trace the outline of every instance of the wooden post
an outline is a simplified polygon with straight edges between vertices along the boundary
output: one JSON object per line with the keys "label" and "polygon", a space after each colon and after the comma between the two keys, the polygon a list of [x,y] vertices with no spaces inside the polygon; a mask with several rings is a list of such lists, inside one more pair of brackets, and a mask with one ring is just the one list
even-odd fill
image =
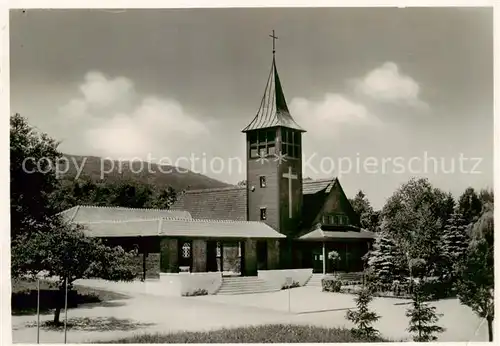
{"label": "wooden post", "polygon": [[322,245],[322,249],[323,263],[322,262],[323,266],[323,275],[326,275],[326,251],[325,242],[323,241]]}

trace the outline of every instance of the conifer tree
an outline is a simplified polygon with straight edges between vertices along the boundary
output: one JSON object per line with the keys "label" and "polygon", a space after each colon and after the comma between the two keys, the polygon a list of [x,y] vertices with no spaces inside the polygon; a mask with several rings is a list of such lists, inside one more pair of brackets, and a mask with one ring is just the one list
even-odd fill
{"label": "conifer tree", "polygon": [[410,318],[408,332],[415,333],[413,337],[413,341],[418,342],[425,342],[438,340],[436,334],[444,331],[444,329],[436,324],[439,319],[440,315],[436,313],[435,307],[431,306],[426,302],[421,283],[414,286],[412,297],[412,306],[406,311],[406,316]]}
{"label": "conifer tree", "polygon": [[375,329],[372,325],[374,323],[381,317],[374,312],[368,310],[368,305],[373,299],[371,291],[367,288],[364,288],[359,291],[355,300],[357,309],[356,311],[348,310],[346,314],[346,319],[354,323],[356,327],[352,329],[352,332],[357,335],[369,338],[374,338],[379,335],[379,331]]}
{"label": "conifer tree", "polygon": [[400,254],[396,247],[395,243],[383,232],[377,234],[377,237],[375,241],[373,250],[370,252],[370,256],[368,260],[368,265],[375,281],[379,283],[391,283],[395,280],[400,278],[398,265],[400,258]]}
{"label": "conifer tree", "polygon": [[456,270],[454,269],[458,264],[462,262],[466,254],[469,243],[468,228],[466,220],[459,213],[455,212],[450,218],[445,226],[444,232],[442,236],[442,244],[443,270],[443,274],[450,280],[454,281],[455,274]]}

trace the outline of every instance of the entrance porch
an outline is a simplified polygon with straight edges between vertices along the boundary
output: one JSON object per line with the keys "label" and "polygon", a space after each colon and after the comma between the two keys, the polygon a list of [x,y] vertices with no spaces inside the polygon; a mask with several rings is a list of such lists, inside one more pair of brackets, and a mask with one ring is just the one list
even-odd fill
{"label": "entrance porch", "polygon": [[[371,232],[360,230],[325,231],[320,228],[318,228],[296,239],[294,246],[294,251],[295,265],[299,268],[313,268],[313,272],[325,274],[336,272],[359,272],[364,270],[363,256],[369,251],[375,235]],[[336,251],[341,258],[335,263],[327,257],[331,251]]]}
{"label": "entrance porch", "polygon": [[279,244],[277,239],[245,239],[223,238],[198,238],[193,239],[185,237],[180,238],[162,237],[160,241],[160,271],[166,273],[183,273],[219,272],[224,276],[256,276],[258,270],[273,269],[279,269]]}

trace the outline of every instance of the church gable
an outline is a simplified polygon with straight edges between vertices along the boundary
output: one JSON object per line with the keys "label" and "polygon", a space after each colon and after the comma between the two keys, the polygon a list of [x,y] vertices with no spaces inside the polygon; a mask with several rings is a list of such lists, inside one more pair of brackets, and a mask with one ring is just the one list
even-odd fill
{"label": "church gable", "polygon": [[324,225],[339,226],[354,226],[359,227],[359,217],[352,207],[339,182],[336,178],[330,191],[325,199],[322,207],[314,220],[313,224],[320,223]]}

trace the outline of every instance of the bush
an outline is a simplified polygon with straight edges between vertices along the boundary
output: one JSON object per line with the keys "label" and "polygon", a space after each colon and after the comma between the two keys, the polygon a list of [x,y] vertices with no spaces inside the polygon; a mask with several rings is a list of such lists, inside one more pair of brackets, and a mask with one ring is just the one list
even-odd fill
{"label": "bush", "polygon": [[[37,308],[37,284],[35,281],[21,280],[12,280],[12,284],[11,305],[12,315],[31,315],[36,314]],[[76,285],[73,289],[68,290],[68,308],[75,308],[82,304],[97,303],[122,299],[127,299],[128,296],[118,293],[80,286]],[[45,314],[50,313],[57,305],[57,299],[60,299],[57,288],[53,283],[43,280],[40,283],[40,313]]]}
{"label": "bush", "polygon": [[295,281],[293,281],[290,285],[286,284],[283,285],[281,289],[283,290],[288,289],[299,287],[300,287],[300,286],[299,282]]}
{"label": "bush", "polygon": [[428,299],[433,300],[448,298],[454,296],[453,283],[450,281],[443,281],[436,277],[427,278],[423,284],[421,288],[423,291],[423,293]]}
{"label": "bush", "polygon": [[342,282],[337,278],[333,277],[331,278],[323,278],[321,282],[322,282],[322,291],[327,292],[340,292],[340,291],[342,287]]}
{"label": "bush", "polygon": [[167,334],[147,334],[139,335],[117,340],[103,342],[106,343],[174,343],[178,344],[189,343],[205,344],[208,343],[216,343],[220,344],[227,343],[331,343],[354,342],[378,342],[387,341],[379,337],[370,337],[355,335],[348,329],[344,328],[325,328],[310,326],[304,326],[279,324],[277,325],[267,325],[243,327],[231,329],[224,329],[201,332],[182,332]]}
{"label": "bush", "polygon": [[187,292],[182,296],[197,296],[208,295],[208,291],[205,289],[197,289],[191,292]]}

